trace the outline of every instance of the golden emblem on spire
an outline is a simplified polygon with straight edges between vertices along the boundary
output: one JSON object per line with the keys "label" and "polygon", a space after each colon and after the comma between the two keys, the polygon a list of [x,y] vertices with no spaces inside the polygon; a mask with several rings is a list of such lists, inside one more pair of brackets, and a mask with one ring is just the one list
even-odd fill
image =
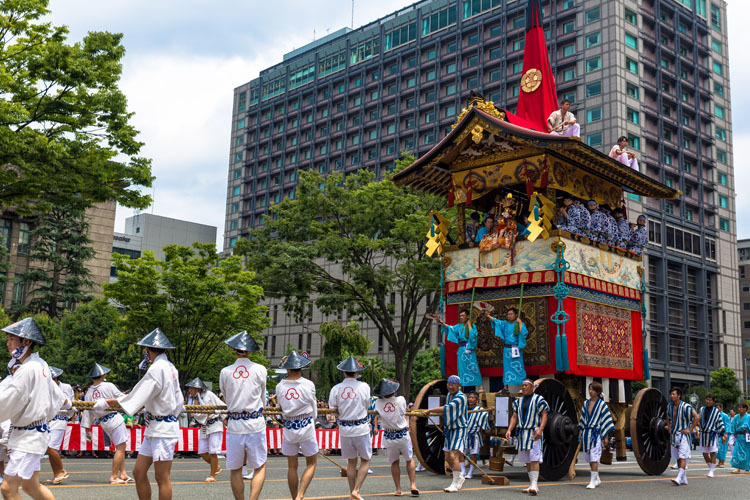
{"label": "golden emblem on spire", "polygon": [[542,80],[542,73],[539,69],[531,68],[522,76],[521,81],[521,90],[527,93],[532,93],[540,87]]}

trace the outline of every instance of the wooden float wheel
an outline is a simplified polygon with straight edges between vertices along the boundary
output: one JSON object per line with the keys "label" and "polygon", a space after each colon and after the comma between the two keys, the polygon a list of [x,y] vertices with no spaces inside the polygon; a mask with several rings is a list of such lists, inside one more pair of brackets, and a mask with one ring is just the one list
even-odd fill
{"label": "wooden float wheel", "polygon": [[[444,453],[443,448],[445,439],[441,431],[435,425],[430,425],[427,417],[410,417],[410,433],[416,457],[425,468],[431,472],[441,475],[445,474]],[[446,379],[431,381],[421,389],[415,399],[413,409],[427,410],[428,406],[428,397],[433,395],[435,390],[439,390],[442,396],[448,395]]]}
{"label": "wooden float wheel", "polygon": [[537,386],[535,392],[543,396],[550,408],[547,418],[547,423],[543,435],[543,461],[540,465],[540,474],[546,481],[557,481],[567,475],[578,450],[578,420],[575,403],[564,385],[556,379],[543,379]]}
{"label": "wooden float wheel", "polygon": [[649,475],[660,475],[666,470],[670,463],[670,436],[666,427],[667,413],[667,401],[659,390],[652,388],[643,388],[636,396],[631,413],[630,422],[630,435],[634,454],[639,465],[644,472]]}

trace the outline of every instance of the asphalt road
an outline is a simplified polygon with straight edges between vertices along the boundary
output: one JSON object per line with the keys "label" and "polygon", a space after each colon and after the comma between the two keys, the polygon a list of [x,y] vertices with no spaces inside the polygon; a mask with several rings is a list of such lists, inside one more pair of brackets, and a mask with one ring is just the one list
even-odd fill
{"label": "asphalt road", "polygon": [[[729,468],[717,469],[715,479],[706,478],[707,467],[698,453],[694,452],[688,472],[689,486],[675,487],[669,479],[676,474],[669,469],[663,476],[647,476],[641,471],[631,454],[627,461],[601,467],[602,486],[592,491],[584,489],[589,477],[588,469],[580,460],[574,481],[540,482],[540,496],[560,500],[599,497],[609,500],[622,498],[685,499],[730,498],[734,500],[750,499],[750,475],[732,475]],[[130,485],[112,486],[108,484],[110,461],[103,459],[65,459],[64,463],[71,476],[61,485],[49,487],[58,500],[112,500],[136,498],[134,486]],[[218,482],[209,484],[202,481],[208,474],[208,466],[199,459],[185,458],[174,460],[172,472],[174,499],[231,499],[228,471],[221,472]],[[467,480],[462,490],[452,495],[456,500],[490,495],[494,498],[526,498],[520,490],[527,485],[527,476],[521,467],[506,468],[503,474],[510,479],[510,485],[504,486],[483,485],[479,478]],[[347,480],[341,477],[337,468],[320,456],[315,478],[308,490],[306,500],[349,500]],[[372,471],[361,490],[365,498],[391,497],[394,487],[383,452],[373,458]],[[268,460],[266,481],[261,496],[261,500],[287,500],[289,496],[286,481],[286,458],[273,456]],[[450,478],[420,471],[417,475],[417,484],[422,493],[421,498],[445,500],[447,495],[441,490],[450,483]],[[42,479],[51,477],[49,463],[42,461]],[[401,486],[407,491],[409,485],[404,473]],[[127,460],[127,470],[132,470],[134,460]],[[153,498],[157,498],[156,487],[152,480]],[[246,482],[246,499],[249,494],[250,483]],[[331,456],[338,462],[343,463],[339,457]],[[300,473],[305,461],[300,460]]]}

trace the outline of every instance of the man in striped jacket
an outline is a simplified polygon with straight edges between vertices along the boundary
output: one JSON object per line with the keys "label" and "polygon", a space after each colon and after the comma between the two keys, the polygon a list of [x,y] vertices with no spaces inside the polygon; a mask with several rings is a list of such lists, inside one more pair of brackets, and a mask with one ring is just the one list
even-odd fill
{"label": "man in striped jacket", "polygon": [[[482,436],[483,432],[490,429],[489,416],[488,412],[483,412],[477,411],[474,413],[469,413],[467,421],[467,435],[465,451],[465,455],[473,458],[476,463],[479,458],[479,452],[483,442]],[[469,411],[483,409],[478,403],[479,399],[478,394],[474,391],[470,391],[467,397]],[[464,473],[465,465],[463,459],[461,462],[461,471],[464,475],[466,479],[472,479],[473,476],[474,466],[470,464],[468,473]]]}
{"label": "man in striped jacket", "polygon": [[590,463],[591,473],[590,483],[585,487],[592,490],[601,483],[598,473],[598,469],[603,447],[609,447],[609,435],[614,429],[614,423],[609,408],[601,397],[602,385],[596,381],[589,385],[590,399],[583,404],[579,424],[580,440],[586,462]]}
{"label": "man in striped jacket", "polygon": [[529,379],[525,379],[522,384],[521,389],[523,396],[513,401],[513,414],[506,435],[506,439],[510,440],[514,430],[518,427],[517,440],[518,460],[527,465],[527,470],[531,485],[522,491],[533,496],[537,496],[538,490],[537,484],[539,473],[539,465],[543,460],[542,434],[547,423],[549,405],[541,395],[534,393],[535,389],[533,382]]}
{"label": "man in striped jacket", "polygon": [[427,414],[443,414],[444,449],[446,460],[453,474],[452,484],[444,489],[445,492],[455,492],[461,489],[465,479],[460,470],[460,457],[465,446],[466,440],[467,414],[468,403],[465,394],[460,391],[461,379],[455,375],[451,375],[447,381],[448,394],[445,405],[427,410]]}
{"label": "man in striped jacket", "polygon": [[673,387],[670,392],[670,402],[667,408],[667,423],[670,434],[671,449],[672,459],[676,460],[678,465],[678,476],[671,481],[676,485],[687,485],[688,483],[686,476],[686,465],[691,453],[691,435],[693,431],[698,424],[699,420],[698,414],[691,405],[681,400],[682,394],[681,388]]}
{"label": "man in striped jacket", "polygon": [[705,406],[700,409],[699,416],[700,435],[699,436],[701,451],[706,462],[709,467],[709,471],[706,476],[712,478],[716,467],[716,458],[718,450],[718,440],[724,435],[726,430],[721,416],[721,412],[718,408],[714,407],[715,399],[711,393],[705,396]]}

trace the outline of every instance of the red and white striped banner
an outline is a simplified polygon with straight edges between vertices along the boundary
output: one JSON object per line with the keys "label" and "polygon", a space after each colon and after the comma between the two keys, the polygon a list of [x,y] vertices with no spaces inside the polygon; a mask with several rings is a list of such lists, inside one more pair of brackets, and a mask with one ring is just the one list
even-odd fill
{"label": "red and white striped banner", "polygon": [[[68,424],[61,448],[63,450],[81,450],[85,451],[114,450],[114,446],[105,447],[102,428],[96,425],[91,428],[92,440],[87,442],[85,433],[79,424]],[[174,451],[198,451],[199,432],[200,427],[180,427],[181,434]],[[320,449],[340,449],[338,429],[316,429],[317,440]],[[266,428],[268,449],[277,449],[281,447],[283,438],[283,428]],[[132,427],[130,431],[130,438],[127,443],[126,451],[138,451],[143,438],[144,427]],[[382,448],[383,431],[381,429],[372,439],[373,448]],[[226,450],[226,428],[222,441],[222,450]]]}

